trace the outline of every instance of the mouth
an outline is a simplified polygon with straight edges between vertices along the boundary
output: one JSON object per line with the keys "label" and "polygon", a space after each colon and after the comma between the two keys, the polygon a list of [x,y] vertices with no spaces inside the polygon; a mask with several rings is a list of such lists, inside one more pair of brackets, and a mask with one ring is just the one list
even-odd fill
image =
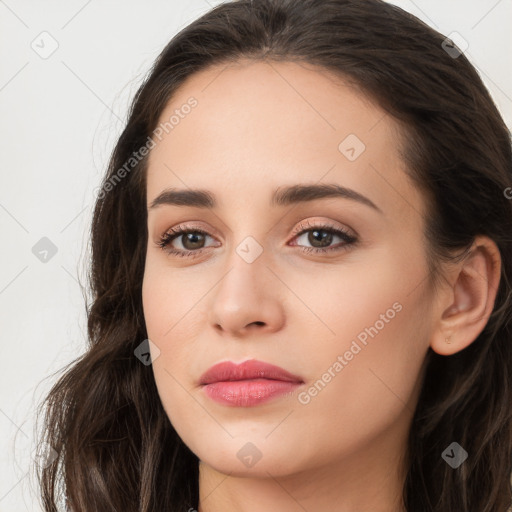
{"label": "mouth", "polygon": [[208,398],[225,405],[239,407],[246,407],[258,405],[277,397],[292,393],[304,382],[302,378],[277,366],[252,359],[239,364],[228,361],[216,364],[201,376],[200,381],[201,386]]}

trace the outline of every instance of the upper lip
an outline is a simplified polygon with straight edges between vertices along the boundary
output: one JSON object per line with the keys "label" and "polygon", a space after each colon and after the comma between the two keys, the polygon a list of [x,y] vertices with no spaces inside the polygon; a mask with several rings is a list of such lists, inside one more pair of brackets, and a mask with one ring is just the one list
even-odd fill
{"label": "upper lip", "polygon": [[277,366],[254,359],[243,362],[239,364],[229,361],[227,361],[216,364],[207,370],[200,378],[200,384],[207,384],[224,381],[235,381],[260,378],[264,379],[277,380],[291,382],[303,383],[301,377],[293,374]]}

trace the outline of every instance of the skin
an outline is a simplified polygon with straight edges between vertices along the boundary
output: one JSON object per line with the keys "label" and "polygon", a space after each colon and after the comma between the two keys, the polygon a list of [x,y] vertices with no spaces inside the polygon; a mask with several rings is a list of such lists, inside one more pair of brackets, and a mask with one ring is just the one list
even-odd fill
{"label": "skin", "polygon": [[[500,263],[497,246],[488,238],[478,237],[471,255],[464,262],[444,267],[446,278],[435,292],[429,285],[423,229],[426,211],[423,196],[407,178],[397,145],[401,133],[396,122],[354,88],[324,70],[299,63],[241,61],[235,64],[215,66],[189,77],[161,114],[164,122],[193,95],[199,104],[150,150],[147,180],[147,206],[166,188],[211,190],[219,204],[214,210],[187,206],[163,205],[148,211],[148,243],[143,289],[143,307],[149,339],[159,351],[152,350],[155,381],[164,409],[178,434],[200,460],[200,512],[279,511],[395,512],[403,510],[401,499],[406,441],[421,385],[423,363],[429,347],[447,356],[467,347],[483,329],[492,310],[499,279]],[[302,377],[304,383],[296,392],[253,407],[231,407],[211,401],[199,386],[200,375],[217,362],[228,360],[238,362],[254,358],[274,364]],[[355,190],[373,201],[381,212],[353,200],[334,196],[287,206],[269,207],[270,195],[280,186],[332,182]],[[165,232],[178,225],[208,231],[201,256],[173,257],[156,245]],[[318,254],[302,252],[300,247],[319,247],[310,231],[296,237],[306,221],[313,226],[325,223],[357,235],[358,242],[339,251]],[[401,307],[339,372],[331,367],[364,329],[374,325],[397,302]],[[367,148],[352,162],[337,147],[350,134],[355,134]],[[264,251],[250,264],[235,249],[250,235]],[[236,453],[250,441],[262,455],[251,468],[242,463]],[[298,400],[331,368],[331,379],[306,405]],[[177,236],[171,244],[176,250],[191,249],[184,236]],[[335,235],[329,247],[340,247],[345,242]]]}

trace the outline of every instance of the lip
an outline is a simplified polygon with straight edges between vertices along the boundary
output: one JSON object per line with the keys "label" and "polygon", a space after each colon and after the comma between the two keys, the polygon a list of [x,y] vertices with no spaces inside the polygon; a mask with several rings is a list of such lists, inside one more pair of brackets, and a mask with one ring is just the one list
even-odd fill
{"label": "lip", "polygon": [[282,395],[291,393],[304,382],[301,377],[293,374],[277,366],[253,359],[239,364],[229,361],[222,362],[213,366],[200,377],[200,383],[205,393],[214,401],[227,405],[239,407],[247,407],[260,404]]}

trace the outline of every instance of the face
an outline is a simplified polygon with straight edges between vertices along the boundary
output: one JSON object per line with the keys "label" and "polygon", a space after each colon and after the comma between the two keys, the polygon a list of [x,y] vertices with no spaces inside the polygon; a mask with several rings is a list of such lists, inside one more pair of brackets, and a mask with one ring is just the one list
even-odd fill
{"label": "face", "polygon": [[[371,457],[395,457],[405,441],[419,390],[422,366],[429,344],[431,295],[428,291],[423,198],[406,176],[397,145],[400,135],[396,122],[352,87],[324,70],[296,63],[242,62],[210,68],[187,79],[161,115],[161,126],[150,154],[147,175],[148,241],[143,288],[143,308],[152,351],[154,376],[162,404],[176,432],[205,465],[228,474],[282,476]],[[223,362],[241,363],[250,359],[277,366],[296,377],[286,384],[284,375],[262,374],[238,373],[217,375],[215,384],[201,384],[201,376],[214,365]],[[205,196],[190,193],[199,190],[207,193],[211,201],[205,204]],[[228,378],[246,379],[229,385]]]}

